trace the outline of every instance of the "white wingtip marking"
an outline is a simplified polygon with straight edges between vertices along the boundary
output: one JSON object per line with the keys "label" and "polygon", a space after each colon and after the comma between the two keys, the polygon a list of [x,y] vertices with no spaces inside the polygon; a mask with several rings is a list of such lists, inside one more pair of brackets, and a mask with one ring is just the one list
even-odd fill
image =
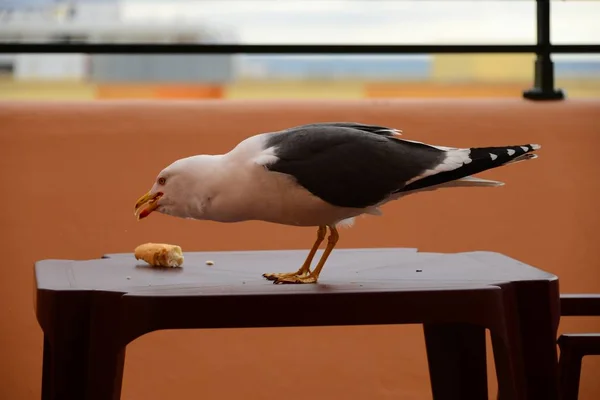
{"label": "white wingtip marking", "polygon": [[490,156],[492,160],[498,159],[497,158],[498,156],[494,154],[490,153]]}
{"label": "white wingtip marking", "polygon": [[529,146],[531,146],[533,150],[537,150],[541,149],[541,145],[537,144],[532,144]]}
{"label": "white wingtip marking", "polygon": [[515,154],[515,150],[511,149],[507,149],[507,152],[509,156],[513,156],[511,155]]}
{"label": "white wingtip marking", "polygon": [[529,151],[528,147],[522,146],[520,146],[522,150],[526,152]]}

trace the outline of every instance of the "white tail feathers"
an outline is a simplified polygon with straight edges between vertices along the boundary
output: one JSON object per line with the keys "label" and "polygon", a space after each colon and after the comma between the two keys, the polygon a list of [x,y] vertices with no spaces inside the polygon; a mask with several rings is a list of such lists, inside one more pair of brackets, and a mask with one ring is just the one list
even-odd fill
{"label": "white tail feathers", "polygon": [[505,182],[484,179],[473,176],[469,176],[462,178],[455,181],[447,182],[448,186],[457,186],[466,187],[470,186],[489,187],[503,186]]}
{"label": "white tail feathers", "polygon": [[403,195],[428,191],[433,191],[438,189],[454,187],[497,187],[505,185],[505,183],[500,181],[489,180],[483,179],[473,176],[469,176],[447,182],[436,185],[429,186],[408,191],[400,193]]}

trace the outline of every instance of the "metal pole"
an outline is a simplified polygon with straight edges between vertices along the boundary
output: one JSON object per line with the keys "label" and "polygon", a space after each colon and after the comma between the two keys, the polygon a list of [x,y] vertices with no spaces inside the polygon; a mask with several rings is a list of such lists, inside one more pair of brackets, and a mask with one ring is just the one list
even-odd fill
{"label": "metal pole", "polygon": [[551,59],[550,26],[550,0],[536,0],[537,14],[537,47],[534,74],[535,74],[534,87],[524,92],[523,97],[530,100],[560,100],[564,99],[564,92],[560,89],[555,89],[554,84],[554,65]]}

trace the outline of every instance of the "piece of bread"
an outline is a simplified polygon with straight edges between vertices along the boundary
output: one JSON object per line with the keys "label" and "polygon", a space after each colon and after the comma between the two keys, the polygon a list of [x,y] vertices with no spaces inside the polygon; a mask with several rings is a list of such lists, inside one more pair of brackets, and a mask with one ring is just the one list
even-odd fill
{"label": "piece of bread", "polygon": [[145,243],[135,248],[134,255],[137,260],[142,259],[152,266],[171,267],[178,267],[183,263],[184,259],[181,247],[176,245],[157,243]]}

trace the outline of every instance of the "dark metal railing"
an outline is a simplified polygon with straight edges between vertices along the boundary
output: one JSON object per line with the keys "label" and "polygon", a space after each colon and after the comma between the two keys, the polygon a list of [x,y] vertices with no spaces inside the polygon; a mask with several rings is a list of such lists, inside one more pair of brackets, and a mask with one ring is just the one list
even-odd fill
{"label": "dark metal railing", "polygon": [[561,89],[556,89],[554,83],[554,65],[551,59],[552,49],[550,38],[550,0],[538,0],[536,13],[537,17],[537,46],[534,79],[534,87],[524,92],[523,96],[528,99],[535,100],[555,100],[564,99],[564,93]]}
{"label": "dark metal railing", "polygon": [[90,43],[0,43],[0,53],[76,53],[99,54],[339,54],[388,54],[430,54],[519,53],[536,53],[534,69],[534,87],[523,92],[523,97],[532,100],[560,100],[565,98],[563,90],[555,88],[554,67],[551,55],[562,53],[600,53],[600,44],[585,44],[553,45],[550,40],[550,0],[537,0],[537,44],[529,45],[360,45],[310,45],[224,44],[158,44],[126,43],[114,44]]}
{"label": "dark metal railing", "polygon": [[449,54],[466,53],[464,54],[483,53],[543,53],[548,51],[552,53],[600,53],[600,45],[554,45],[546,46],[537,44],[527,45],[380,45],[355,45],[349,44],[331,45],[327,44],[319,45],[314,44],[306,45],[250,44],[153,44],[131,43],[110,44],[90,43],[50,43],[46,44],[30,43],[0,43],[0,53],[78,53],[101,54],[336,54],[340,55],[345,54]]}

